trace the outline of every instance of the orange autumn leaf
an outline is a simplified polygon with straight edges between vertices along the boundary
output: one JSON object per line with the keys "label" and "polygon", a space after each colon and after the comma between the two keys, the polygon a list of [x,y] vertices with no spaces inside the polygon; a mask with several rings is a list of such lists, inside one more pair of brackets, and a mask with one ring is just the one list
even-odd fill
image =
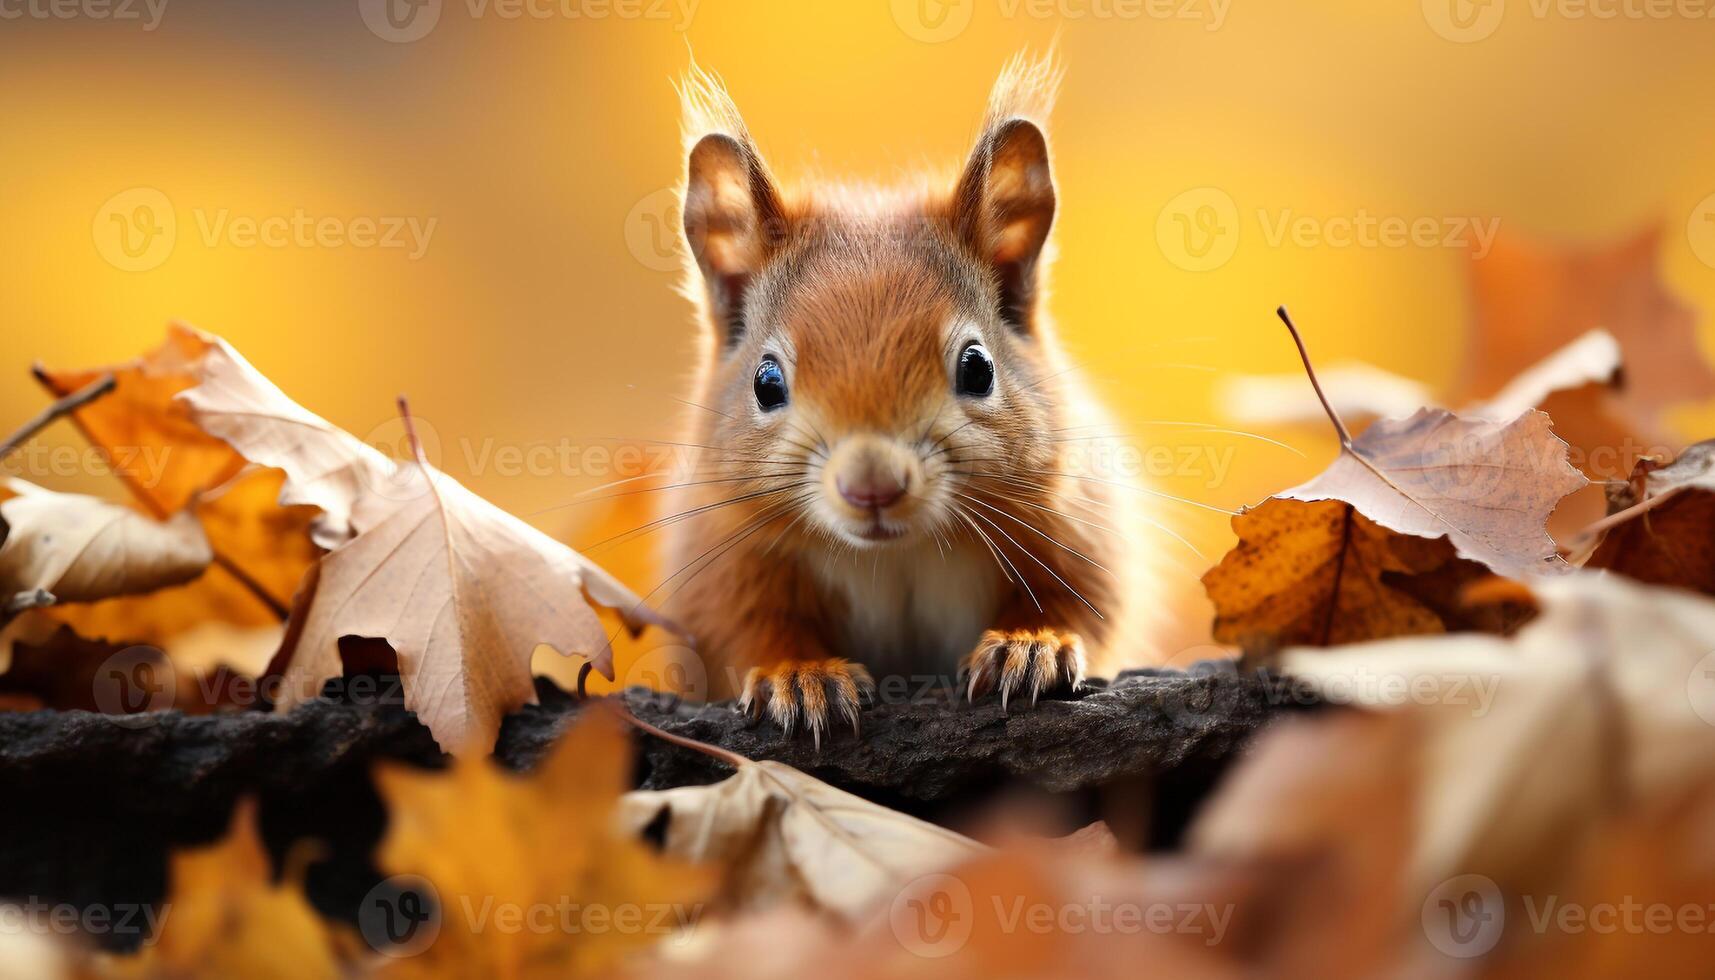
{"label": "orange autumn leaf", "polygon": [[506,773],[485,759],[461,759],[441,773],[387,766],[377,772],[379,788],[390,815],[376,862],[389,874],[416,876],[438,909],[431,936],[394,934],[393,941],[408,943],[412,955],[383,958],[376,975],[386,978],[484,976],[507,979],[590,976],[611,969],[633,953],[680,938],[696,920],[718,881],[713,871],[660,855],[614,827],[614,812],[622,792],[630,788],[632,753],[626,733],[610,713],[588,710],[528,776]]}
{"label": "orange autumn leaf", "polygon": [[200,428],[174,396],[197,384],[201,361],[214,344],[208,337],[188,327],[173,323],[163,344],[130,362],[116,366],[83,370],[50,370],[38,365],[35,375],[52,394],[63,398],[110,372],[117,382],[112,393],[78,409],[71,418],[92,444],[106,453],[114,471],[158,517],[184,510],[195,495],[228,481],[246,466],[244,459],[223,441]]}
{"label": "orange autumn leaf", "polygon": [[279,622],[315,552],[304,537],[315,512],[302,508],[284,508],[277,504],[280,476],[257,472],[235,449],[199,426],[178,396],[200,383],[209,354],[223,346],[219,340],[183,325],[173,324],[161,346],[124,365],[86,370],[36,370],[37,377],[51,392],[63,396],[110,372],[116,380],[113,392],[78,409],[71,417],[90,442],[107,455],[114,471],[145,509],[159,518],[192,507],[203,522],[215,554],[215,566],[191,585],[142,600],[118,600],[105,609],[60,610],[66,621],[89,635],[162,645],[173,635],[209,619],[244,627],[258,627]]}
{"label": "orange autumn leaf", "polygon": [[341,968],[338,939],[311,908],[296,880],[275,881],[257,829],[254,804],[244,803],[237,807],[226,838],[207,847],[180,852],[171,857],[168,898],[161,907],[159,935],[134,956],[105,956],[95,963],[95,975],[123,980],[170,980],[194,977],[253,977],[262,980],[333,980],[347,975]]}
{"label": "orange autumn leaf", "polygon": [[1213,639],[1261,651],[1292,643],[1324,646],[1384,637],[1442,632],[1469,626],[1458,605],[1457,590],[1486,576],[1481,565],[1459,558],[1445,538],[1427,539],[1387,531],[1343,502],[1271,499],[1232,520],[1240,542],[1203,580],[1217,611]]}

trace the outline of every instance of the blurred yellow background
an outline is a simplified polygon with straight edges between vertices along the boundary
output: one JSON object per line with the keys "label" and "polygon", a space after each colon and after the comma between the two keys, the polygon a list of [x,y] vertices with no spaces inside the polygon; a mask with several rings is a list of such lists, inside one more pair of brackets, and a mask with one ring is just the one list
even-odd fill
{"label": "blurred yellow background", "polygon": [[[1357,358],[1440,385],[1456,371],[1468,315],[1463,241],[1400,246],[1273,239],[1272,224],[1290,218],[1499,219],[1505,234],[1602,244],[1660,224],[1665,280],[1700,309],[1715,309],[1715,239],[1694,240],[1715,194],[1715,134],[1708,108],[1715,21],[1697,0],[1667,7],[1537,0],[1322,0],[1311,3],[1216,0],[415,0],[279,3],[191,0],[0,0],[0,199],[4,204],[0,429],[45,403],[27,374],[31,361],[80,367],[125,359],[157,343],[171,318],[222,334],[303,404],[356,433],[393,433],[393,395],[404,391],[437,439],[439,464],[483,495],[556,534],[575,526],[574,495],[616,475],[585,448],[673,435],[694,348],[692,323],[661,235],[681,160],[673,80],[694,58],[724,76],[774,168],[789,182],[808,171],[882,179],[963,160],[994,74],[1012,52],[1058,40],[1068,73],[1051,134],[1061,195],[1052,309],[1075,356],[1090,368],[1124,426],[1145,444],[1205,445],[1212,437],[1175,423],[1221,423],[1210,393],[1224,374],[1294,370],[1297,359],[1271,310],[1289,303],[1321,362]],[[1333,443],[1308,431],[1293,440],[1308,456],[1233,437],[1230,471],[1169,475],[1164,489],[1225,508],[1245,504],[1322,469]],[[1182,249],[1208,227],[1162,213],[1173,202],[1231,202],[1237,233],[1194,258]],[[1215,561],[1228,542],[1224,515],[1168,504],[1162,515]],[[54,486],[103,487],[75,469],[23,474]],[[47,444],[76,444],[75,432],[60,426]]]}

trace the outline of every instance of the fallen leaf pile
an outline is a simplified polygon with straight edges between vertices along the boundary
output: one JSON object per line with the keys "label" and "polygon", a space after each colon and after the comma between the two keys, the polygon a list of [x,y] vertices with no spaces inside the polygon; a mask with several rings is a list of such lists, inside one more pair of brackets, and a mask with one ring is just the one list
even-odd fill
{"label": "fallen leaf pile", "polygon": [[[54,641],[61,648],[81,650],[76,638],[121,649],[145,644],[165,650],[171,665],[195,677],[230,671],[254,677],[274,669],[273,702],[280,711],[319,696],[326,681],[341,675],[340,640],[348,636],[387,641],[396,659],[407,703],[444,749],[459,755],[486,755],[505,714],[536,699],[529,663],[539,645],[582,656],[603,676],[613,677],[609,634],[592,606],[612,609],[632,631],[666,623],[608,573],[541,532],[479,498],[420,459],[393,459],[297,405],[221,339],[176,325],[161,348],[110,370],[36,373],[50,391],[65,398],[110,374],[113,392],[78,404],[72,416],[89,439],[104,451],[145,514],[96,499],[53,493],[14,481],[0,511],[10,532],[0,553],[0,586],[21,610],[32,607],[73,630]],[[19,650],[20,623],[0,638],[0,650]]]}

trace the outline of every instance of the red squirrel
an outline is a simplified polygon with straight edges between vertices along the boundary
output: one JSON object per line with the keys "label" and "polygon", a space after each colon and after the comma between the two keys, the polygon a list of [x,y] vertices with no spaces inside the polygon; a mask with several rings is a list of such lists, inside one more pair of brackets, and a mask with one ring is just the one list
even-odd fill
{"label": "red squirrel", "polygon": [[1043,124],[1061,75],[1053,59],[1019,58],[1007,65],[993,90],[977,143],[957,179],[892,189],[816,183],[789,191],[777,183],[720,80],[695,67],[681,85],[687,163],[681,201],[688,255],[686,291],[698,308],[704,343],[686,444],[698,446],[702,464],[677,492],[668,543],[670,565],[688,576],[667,609],[693,637],[720,694],[739,695],[742,710],[821,740],[833,719],[854,727],[876,675],[957,679],[967,697],[1012,699],[1076,689],[1090,671],[1105,672],[1146,651],[1137,605],[1148,598],[1148,571],[1131,534],[1138,499],[1114,476],[1068,466],[1067,455],[1105,416],[1061,350],[1044,307],[1044,275],[1057,197]]}

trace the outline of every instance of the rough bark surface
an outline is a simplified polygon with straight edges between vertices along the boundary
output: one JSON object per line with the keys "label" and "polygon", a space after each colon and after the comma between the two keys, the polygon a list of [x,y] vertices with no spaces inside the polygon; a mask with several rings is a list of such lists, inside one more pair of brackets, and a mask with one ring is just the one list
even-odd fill
{"label": "rough bark surface", "polygon": [[[326,858],[310,866],[307,883],[312,899],[330,915],[345,916],[379,877],[370,860],[387,818],[369,775],[378,760],[437,767],[446,762],[387,681],[380,696],[363,702],[314,701],[282,716],[252,711],[198,717],[169,712],[120,720],[89,712],[0,713],[0,898],[92,905],[159,901],[166,891],[166,856],[170,849],[211,840],[223,831],[234,802],[249,795],[261,800],[263,834],[278,857],[294,840],[313,836],[326,844]],[[821,746],[749,723],[728,705],[694,705],[637,688],[622,695],[635,715],[669,731],[760,759],[776,759],[860,795],[945,823],[999,793],[1053,796],[1075,820],[1134,811],[1138,825],[1115,830],[1143,845],[1170,844],[1217,777],[1254,732],[1273,716],[1305,704],[1277,682],[1241,673],[1229,662],[1206,662],[1185,671],[1136,671],[1072,697],[1002,710],[992,699],[972,706],[941,690],[864,709],[861,739],[840,732]],[[540,702],[507,718],[494,754],[507,767],[528,770],[582,709],[582,701],[541,680]],[[723,765],[706,756],[640,735],[638,786],[653,788],[713,782],[728,774]]]}

